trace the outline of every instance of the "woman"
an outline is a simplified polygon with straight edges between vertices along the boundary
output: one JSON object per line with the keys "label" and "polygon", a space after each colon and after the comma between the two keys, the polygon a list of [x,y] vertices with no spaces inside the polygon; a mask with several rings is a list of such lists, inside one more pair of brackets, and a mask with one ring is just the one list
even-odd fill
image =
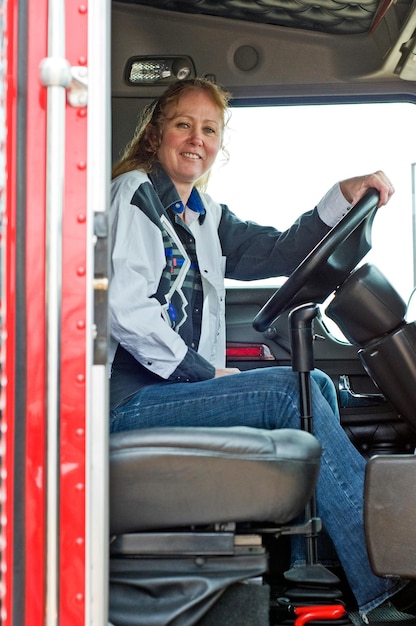
{"label": "woman", "polygon": [[[352,178],[335,185],[312,211],[305,213],[285,232],[239,220],[226,206],[216,203],[206,194],[196,190],[205,180],[222,144],[228,108],[228,94],[219,87],[203,79],[175,83],[146,110],[134,137],[113,172],[111,217],[112,231],[112,275],[110,291],[111,330],[113,343],[111,386],[111,431],[162,426],[224,426],[243,425],[270,429],[299,427],[298,378],[289,368],[266,368],[244,372],[225,366],[224,276],[244,280],[289,274],[312,248],[372,186],[380,192],[380,206],[386,204],[395,190],[383,172]],[[362,498],[365,462],[349,441],[340,425],[335,390],[329,377],[315,369],[311,376],[315,434],[323,446],[322,467],[317,490],[318,510],[337,552],[363,616],[395,594],[395,603],[411,604],[403,596],[409,588],[401,581],[376,577],[371,571],[366,552],[362,518]],[[301,561],[302,554],[292,553],[294,566]]]}

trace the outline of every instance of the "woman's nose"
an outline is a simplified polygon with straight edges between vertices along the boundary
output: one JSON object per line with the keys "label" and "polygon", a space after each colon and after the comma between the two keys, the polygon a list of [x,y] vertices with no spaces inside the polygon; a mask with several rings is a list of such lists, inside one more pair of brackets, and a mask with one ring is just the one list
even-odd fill
{"label": "woman's nose", "polygon": [[201,145],[203,141],[202,136],[202,131],[196,129],[191,133],[190,138],[190,142],[196,145]]}

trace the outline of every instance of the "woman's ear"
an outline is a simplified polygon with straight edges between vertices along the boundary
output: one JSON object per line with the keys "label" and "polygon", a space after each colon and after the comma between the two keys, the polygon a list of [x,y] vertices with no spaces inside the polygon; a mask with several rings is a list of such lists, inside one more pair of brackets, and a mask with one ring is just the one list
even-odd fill
{"label": "woman's ear", "polygon": [[156,153],[160,144],[160,140],[158,130],[156,126],[150,123],[146,126],[145,134],[146,140],[149,152]]}

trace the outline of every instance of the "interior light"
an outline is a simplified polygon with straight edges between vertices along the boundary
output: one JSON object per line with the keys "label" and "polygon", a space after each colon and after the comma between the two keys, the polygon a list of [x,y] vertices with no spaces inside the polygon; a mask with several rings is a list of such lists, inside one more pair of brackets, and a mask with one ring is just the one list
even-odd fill
{"label": "interior light", "polygon": [[195,76],[195,69],[192,60],[188,57],[134,57],[128,60],[126,76],[128,83],[136,85],[144,85],[173,82],[177,80],[184,80]]}

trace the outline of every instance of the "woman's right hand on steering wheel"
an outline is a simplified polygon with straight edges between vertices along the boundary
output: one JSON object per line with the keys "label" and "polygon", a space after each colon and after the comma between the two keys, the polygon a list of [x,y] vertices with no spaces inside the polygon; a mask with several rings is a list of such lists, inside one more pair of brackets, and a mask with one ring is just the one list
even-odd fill
{"label": "woman's right hand on steering wheel", "polygon": [[340,189],[346,200],[353,206],[362,198],[370,188],[376,189],[380,195],[380,201],[378,207],[385,206],[395,191],[391,182],[383,171],[380,170],[372,174],[350,178],[340,182]]}

